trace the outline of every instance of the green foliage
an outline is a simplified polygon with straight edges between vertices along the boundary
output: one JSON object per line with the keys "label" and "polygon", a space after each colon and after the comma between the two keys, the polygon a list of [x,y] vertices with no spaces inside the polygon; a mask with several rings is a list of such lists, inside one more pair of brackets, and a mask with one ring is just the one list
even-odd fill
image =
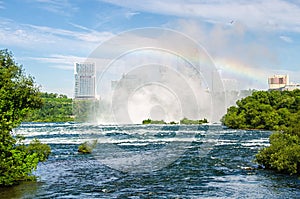
{"label": "green foliage", "polygon": [[92,153],[93,149],[96,147],[97,141],[97,140],[92,141],[94,142],[87,142],[87,141],[80,145],[79,144],[78,151],[79,153],[86,154]]}
{"label": "green foliage", "polygon": [[51,153],[51,148],[50,146],[46,144],[42,144],[38,139],[33,139],[30,143],[26,148],[27,153],[30,154],[37,154],[37,158],[38,157],[40,162],[42,162],[46,161]]}
{"label": "green foliage", "polygon": [[98,101],[94,99],[78,99],[72,100],[74,99],[69,98],[65,95],[60,95],[53,93],[41,93],[41,96],[43,103],[42,107],[40,109],[31,111],[25,121],[30,122],[68,122],[72,121],[81,122],[90,122],[97,117],[95,115],[99,110],[101,108]]}
{"label": "green foliage", "polygon": [[45,157],[41,158],[38,153],[33,152],[29,153],[27,149],[24,145],[18,145],[17,141],[22,140],[20,137],[14,138],[11,134],[12,129],[17,127],[22,121],[29,111],[41,107],[42,103],[39,90],[35,85],[32,77],[25,75],[22,67],[15,63],[11,53],[6,50],[0,50],[0,129],[0,185],[11,185],[16,183],[21,180],[32,180],[34,177],[30,175],[33,169],[35,169],[39,161]]}
{"label": "green foliage", "polygon": [[256,156],[256,161],[267,169],[271,169],[276,170],[280,172],[292,174],[300,174],[300,137],[296,135],[292,135],[288,133],[277,132],[270,135],[270,147],[265,148],[260,151]]}
{"label": "green foliage", "polygon": [[1,131],[5,131],[5,134],[9,134],[9,132],[20,124],[22,120],[27,114],[29,110],[36,108],[40,108],[42,103],[40,96],[39,90],[34,84],[33,78],[29,76],[25,76],[21,66],[18,66],[14,61],[11,54],[6,50],[0,50],[0,108],[0,125]]}
{"label": "green foliage", "polygon": [[1,151],[0,158],[0,185],[11,185],[23,180],[31,180],[34,178],[33,177],[29,175],[33,169],[35,169],[38,163],[39,159],[36,154],[28,154],[25,150],[21,150],[17,148],[12,148],[10,149]]}
{"label": "green foliage", "polygon": [[98,100],[90,99],[76,99],[75,101],[74,99],[73,106],[74,118],[76,122],[90,122],[96,119],[96,113],[99,111],[100,107],[99,102]]}
{"label": "green foliage", "polygon": [[222,119],[222,123],[230,128],[249,129],[257,129],[274,130],[278,131],[270,136],[270,146],[261,150],[256,156],[256,162],[262,165],[267,169],[275,170],[279,172],[293,174],[300,174],[300,90],[295,90],[293,91],[269,91],[271,92],[261,91],[255,92],[250,96],[243,99],[237,102],[237,107],[232,107],[228,108],[227,113]]}
{"label": "green foliage", "polygon": [[[208,123],[207,119],[199,120],[191,120],[186,118],[182,118],[184,119],[180,120],[180,124],[191,125],[197,124],[197,125],[205,123]],[[173,121],[172,121],[169,123],[166,122],[162,120],[155,120],[147,119],[142,121],[142,124],[179,124],[177,123]]]}
{"label": "green foliage", "polygon": [[207,119],[204,118],[203,120],[191,120],[186,118],[182,118],[184,119],[180,120],[180,124],[193,125],[193,124],[196,125],[194,124],[200,125],[198,124],[208,123]]}
{"label": "green foliage", "polygon": [[143,120],[142,123],[143,124],[151,124],[152,120],[150,119],[145,119],[147,120]]}
{"label": "green foliage", "polygon": [[42,107],[40,109],[32,111],[25,120],[25,121],[36,122],[61,122],[74,121],[73,113],[72,108],[73,110],[73,102],[71,98],[66,98],[68,97],[64,95],[60,95],[52,93],[42,93],[41,96],[43,103]]}
{"label": "green foliage", "polygon": [[300,109],[300,90],[296,90],[292,91],[269,91],[271,92],[263,91],[255,91],[252,95],[245,98],[241,100],[237,101],[237,107],[232,107],[228,108],[227,113],[221,120],[223,124],[231,128],[248,129],[254,129],[277,130],[285,130],[294,123],[296,122],[296,118],[299,113]]}
{"label": "green foliage", "polygon": [[165,121],[161,120],[157,120],[145,119],[147,120],[143,120],[142,123],[143,124],[167,124]]}

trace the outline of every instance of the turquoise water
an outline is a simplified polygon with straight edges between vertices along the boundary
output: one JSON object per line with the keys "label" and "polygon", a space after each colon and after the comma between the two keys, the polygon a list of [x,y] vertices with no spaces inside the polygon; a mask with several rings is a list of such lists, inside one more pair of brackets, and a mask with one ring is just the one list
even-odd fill
{"label": "turquoise water", "polygon": [[[28,142],[35,137],[51,145],[52,153],[47,162],[39,164],[35,174],[39,176],[38,182],[27,182],[14,187],[0,189],[0,198],[295,198],[299,197],[300,181],[295,177],[277,174],[259,169],[253,161],[255,155],[260,148],[268,145],[269,131],[247,131],[227,129],[217,125],[198,126],[162,125],[124,125],[120,126],[108,125],[99,125],[64,123],[48,123],[34,124],[28,123],[15,130],[14,134],[23,134]],[[89,140],[98,140],[97,146],[92,154],[84,155],[78,154],[77,149],[79,144]]]}

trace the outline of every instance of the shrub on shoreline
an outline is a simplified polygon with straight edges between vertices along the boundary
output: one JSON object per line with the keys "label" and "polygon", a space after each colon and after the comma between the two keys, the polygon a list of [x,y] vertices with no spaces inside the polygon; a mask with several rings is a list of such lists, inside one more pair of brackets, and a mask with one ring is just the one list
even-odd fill
{"label": "shrub on shoreline", "polygon": [[38,88],[34,83],[33,78],[25,75],[22,67],[15,63],[11,53],[6,50],[0,50],[0,111],[0,186],[4,186],[16,184],[20,181],[25,180],[33,180],[36,178],[31,175],[32,170],[36,169],[38,162],[46,160],[51,150],[49,147],[37,141],[34,141],[27,146],[17,142],[23,139],[19,137],[16,138],[11,135],[12,129],[19,126],[30,110],[37,109],[42,106],[42,101],[40,97],[40,93]]}
{"label": "shrub on shoreline", "polygon": [[247,97],[236,102],[237,106],[233,106],[228,109],[226,114],[222,119],[222,123],[230,128],[237,129],[257,129],[272,130],[277,131],[270,136],[270,146],[260,150],[256,157],[255,161],[264,167],[264,168],[274,170],[278,172],[292,174],[300,174],[300,90],[296,90],[292,91],[258,91]]}

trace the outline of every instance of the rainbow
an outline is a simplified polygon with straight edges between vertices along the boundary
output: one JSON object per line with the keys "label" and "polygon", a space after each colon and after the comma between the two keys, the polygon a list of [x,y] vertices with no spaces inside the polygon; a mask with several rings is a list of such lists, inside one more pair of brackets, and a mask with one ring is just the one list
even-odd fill
{"label": "rainbow", "polygon": [[221,59],[217,59],[219,60],[215,60],[216,67],[220,69],[221,69],[222,73],[230,74],[230,76],[233,76],[238,78],[236,79],[251,80],[253,83],[254,81],[258,84],[262,86],[267,87],[268,72],[265,71],[259,68],[252,67],[248,65],[235,60]]}

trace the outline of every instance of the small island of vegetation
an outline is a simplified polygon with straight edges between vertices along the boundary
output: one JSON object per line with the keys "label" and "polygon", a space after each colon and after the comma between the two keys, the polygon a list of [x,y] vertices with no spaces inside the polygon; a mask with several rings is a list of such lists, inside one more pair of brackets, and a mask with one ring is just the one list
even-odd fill
{"label": "small island of vegetation", "polygon": [[147,120],[143,120],[142,123],[143,124],[147,125],[148,124],[166,124],[168,123],[162,120],[157,120],[145,119]]}
{"label": "small island of vegetation", "polygon": [[186,118],[182,118],[184,119],[180,120],[180,124],[191,125],[198,125],[206,123],[208,123],[208,121],[205,117],[203,120],[191,120]]}
{"label": "small island of vegetation", "polygon": [[[187,118],[182,118],[184,119],[181,119],[179,123],[181,124],[188,125],[198,125],[206,123],[208,123],[208,120],[204,118],[203,120],[191,120]],[[142,123],[143,124],[147,125],[148,124],[179,124],[176,122],[172,121],[168,123],[163,120],[157,120],[145,119],[147,120],[143,120]]]}
{"label": "small island of vegetation", "polygon": [[222,123],[230,128],[239,129],[257,129],[272,130],[277,131],[270,136],[270,146],[263,149],[256,155],[256,162],[263,166],[264,168],[273,170],[284,173],[300,175],[300,90],[296,90],[292,91],[258,91],[247,97],[236,102],[237,106],[228,107],[227,113],[222,119]]}

